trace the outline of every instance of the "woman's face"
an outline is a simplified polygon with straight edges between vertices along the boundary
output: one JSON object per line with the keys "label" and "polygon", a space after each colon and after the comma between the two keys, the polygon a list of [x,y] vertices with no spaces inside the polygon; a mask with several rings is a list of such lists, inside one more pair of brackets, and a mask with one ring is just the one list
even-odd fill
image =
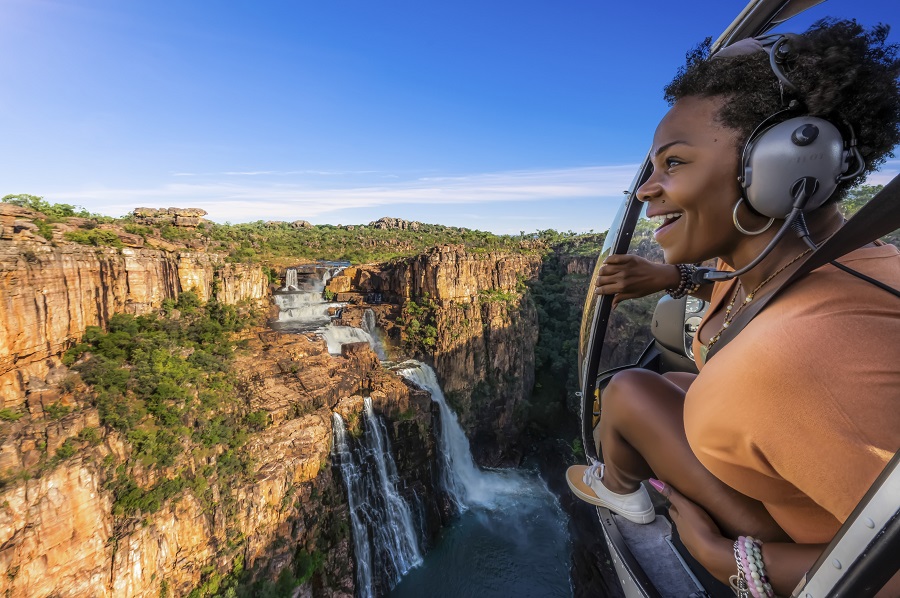
{"label": "woman's face", "polygon": [[738,132],[717,122],[716,116],[724,100],[720,98],[687,97],[678,101],[664,117],[655,132],[651,153],[653,174],[638,190],[637,198],[647,203],[647,216],[660,222],[654,236],[663,249],[667,263],[693,263],[712,258],[730,255],[741,237],[732,224],[732,211],[740,195],[737,179],[739,171]]}

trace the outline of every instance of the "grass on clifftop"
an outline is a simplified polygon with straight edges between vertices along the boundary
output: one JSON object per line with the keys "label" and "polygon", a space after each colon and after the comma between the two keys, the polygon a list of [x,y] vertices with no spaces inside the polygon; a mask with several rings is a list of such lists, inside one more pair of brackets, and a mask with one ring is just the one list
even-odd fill
{"label": "grass on clifftop", "polygon": [[[474,253],[498,251],[513,253],[544,253],[564,243],[574,252],[583,255],[598,254],[603,241],[603,235],[560,232],[550,229],[528,232],[522,231],[517,235],[498,235],[489,232],[436,224],[415,223],[416,229],[408,228],[379,229],[365,224],[345,226],[324,225],[294,226],[290,223],[260,221],[236,224],[221,224],[205,221],[195,228],[174,226],[170,223],[148,224],[129,214],[121,218],[113,218],[90,213],[82,208],[68,204],[53,204],[38,196],[20,194],[3,196],[2,202],[38,211],[46,217],[34,220],[41,235],[52,241],[52,223],[66,222],[67,218],[79,218],[78,230],[65,232],[64,239],[86,245],[122,247],[115,231],[176,244],[184,243],[196,248],[205,246],[208,251],[227,254],[228,261],[286,265],[302,260],[337,260],[355,263],[370,263],[417,255],[436,245],[447,244],[459,245]],[[104,230],[95,230],[102,224]]]}
{"label": "grass on clifftop", "polygon": [[498,251],[517,253],[542,253],[565,240],[598,252],[603,241],[597,244],[595,235],[577,235],[572,232],[561,233],[551,229],[516,235],[497,235],[489,232],[430,224],[420,224],[418,230],[404,229],[379,229],[363,225],[348,227],[321,225],[304,228],[294,228],[286,223],[267,223],[260,221],[251,223],[218,225],[209,223],[199,232],[209,240],[211,250],[229,253],[231,261],[279,262],[285,259],[338,260],[362,263],[382,262],[395,258],[417,255],[436,245],[445,244],[462,245],[468,252],[479,253]]}

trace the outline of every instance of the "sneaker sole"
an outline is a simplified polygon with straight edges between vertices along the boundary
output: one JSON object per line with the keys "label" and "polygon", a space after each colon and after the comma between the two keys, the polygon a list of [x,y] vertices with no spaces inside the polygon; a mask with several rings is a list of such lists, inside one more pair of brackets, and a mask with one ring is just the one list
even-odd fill
{"label": "sneaker sole", "polygon": [[[571,490],[579,499],[596,506],[601,506],[634,523],[643,525],[651,523],[655,520],[656,514],[652,507],[649,510],[640,512],[632,512],[624,511],[617,507],[600,498],[594,493],[590,487],[583,482],[582,477],[585,466],[574,466],[569,468],[566,474],[566,480]],[[573,474],[577,479],[572,479]]]}

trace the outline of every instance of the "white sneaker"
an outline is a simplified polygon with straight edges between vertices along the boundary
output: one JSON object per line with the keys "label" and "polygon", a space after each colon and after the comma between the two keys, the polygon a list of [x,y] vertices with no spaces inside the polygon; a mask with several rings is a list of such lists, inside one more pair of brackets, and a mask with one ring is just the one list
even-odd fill
{"label": "white sneaker", "polygon": [[627,494],[619,494],[612,492],[605,487],[601,481],[604,473],[605,467],[603,463],[592,460],[591,466],[577,465],[569,467],[566,473],[567,483],[574,494],[579,498],[593,505],[605,507],[630,521],[639,524],[647,524],[653,522],[655,518],[655,512],[647,489],[642,486],[635,492]]}

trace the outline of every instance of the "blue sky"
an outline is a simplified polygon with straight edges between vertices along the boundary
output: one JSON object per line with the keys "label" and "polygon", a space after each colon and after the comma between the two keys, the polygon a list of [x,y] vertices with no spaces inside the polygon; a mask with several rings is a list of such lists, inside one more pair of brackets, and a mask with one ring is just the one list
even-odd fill
{"label": "blue sky", "polygon": [[[214,221],[295,220],[337,224],[363,223],[388,216],[510,233],[548,228],[581,231],[606,229],[666,107],[660,93],[692,45],[723,30],[745,3],[736,1],[646,2],[503,0],[297,0],[290,2],[87,0],[78,1],[0,0],[0,193],[30,193],[118,217],[137,207],[202,207]],[[900,27],[898,2],[883,0],[831,0],[790,26],[796,31],[823,15],[853,16],[868,25],[880,21]],[[895,159],[872,182],[883,182],[900,169]]]}

